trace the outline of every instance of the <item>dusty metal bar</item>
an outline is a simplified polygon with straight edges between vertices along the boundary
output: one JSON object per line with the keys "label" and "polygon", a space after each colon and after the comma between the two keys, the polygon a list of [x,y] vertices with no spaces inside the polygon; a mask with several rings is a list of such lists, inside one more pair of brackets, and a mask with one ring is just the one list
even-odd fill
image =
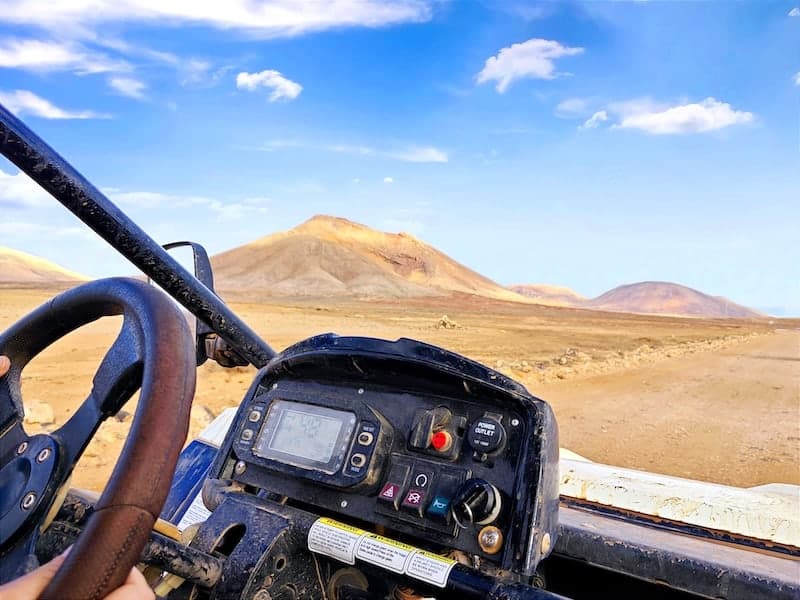
{"label": "dusty metal bar", "polygon": [[0,152],[30,177],[199,319],[210,327],[235,348],[240,355],[257,367],[262,367],[275,355],[275,351],[226,306],[224,302],[189,273],[157,243],[55,151],[4,107],[0,104]]}

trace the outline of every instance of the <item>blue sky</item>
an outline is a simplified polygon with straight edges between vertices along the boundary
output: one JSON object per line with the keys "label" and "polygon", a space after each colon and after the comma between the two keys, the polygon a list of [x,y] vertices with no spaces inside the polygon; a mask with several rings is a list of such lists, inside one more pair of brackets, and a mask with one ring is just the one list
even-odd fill
{"label": "blue sky", "polygon": [[[642,280],[671,280],[775,313],[800,314],[800,8],[797,2],[548,2],[411,0],[314,2],[199,2],[6,0],[0,8],[0,99],[160,241],[190,237],[216,252],[295,225],[318,213],[337,214],[387,231],[407,230],[500,283],[553,283],[593,296],[617,285]],[[94,277],[131,271],[71,215],[47,198],[9,163],[0,159],[0,244],[35,253]]]}

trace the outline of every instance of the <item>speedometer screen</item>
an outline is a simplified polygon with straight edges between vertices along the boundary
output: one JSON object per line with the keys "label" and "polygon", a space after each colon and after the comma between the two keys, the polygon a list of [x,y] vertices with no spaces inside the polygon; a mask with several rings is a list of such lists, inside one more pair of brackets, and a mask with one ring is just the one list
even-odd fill
{"label": "speedometer screen", "polygon": [[305,458],[318,462],[328,462],[332,456],[343,422],[338,419],[314,414],[297,410],[283,410],[276,431],[269,445],[270,449]]}
{"label": "speedometer screen", "polygon": [[256,441],[253,451],[256,456],[277,460],[303,468],[320,470],[327,473],[333,473],[340,467],[355,425],[355,414],[303,403],[280,400],[272,403],[263,428]]}

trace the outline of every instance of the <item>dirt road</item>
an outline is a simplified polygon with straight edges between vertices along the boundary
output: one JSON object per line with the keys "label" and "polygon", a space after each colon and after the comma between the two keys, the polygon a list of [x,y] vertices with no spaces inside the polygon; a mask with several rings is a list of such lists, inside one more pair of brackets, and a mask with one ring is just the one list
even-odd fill
{"label": "dirt road", "polygon": [[800,331],[784,331],[741,343],[721,351],[663,360],[652,365],[606,375],[542,385],[530,390],[553,404],[560,427],[561,445],[598,462],[745,487],[774,482],[800,484]]}

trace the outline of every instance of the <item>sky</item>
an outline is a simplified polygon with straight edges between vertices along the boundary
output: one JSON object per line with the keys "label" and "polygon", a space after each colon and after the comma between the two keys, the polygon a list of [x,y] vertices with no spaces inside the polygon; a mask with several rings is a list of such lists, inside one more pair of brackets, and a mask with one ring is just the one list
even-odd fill
{"label": "sky", "polygon": [[[564,285],[592,298],[620,284],[646,280],[673,281],[778,315],[800,314],[800,2],[518,2],[514,0],[338,0],[331,2],[230,0],[223,2],[132,0],[5,0],[0,7],[0,100],[160,242],[190,238],[215,253],[296,225],[318,213],[340,216],[386,231],[408,231],[500,284],[541,283]],[[0,158],[0,244],[36,254],[93,277],[131,273],[131,267],[5,159]]]}

